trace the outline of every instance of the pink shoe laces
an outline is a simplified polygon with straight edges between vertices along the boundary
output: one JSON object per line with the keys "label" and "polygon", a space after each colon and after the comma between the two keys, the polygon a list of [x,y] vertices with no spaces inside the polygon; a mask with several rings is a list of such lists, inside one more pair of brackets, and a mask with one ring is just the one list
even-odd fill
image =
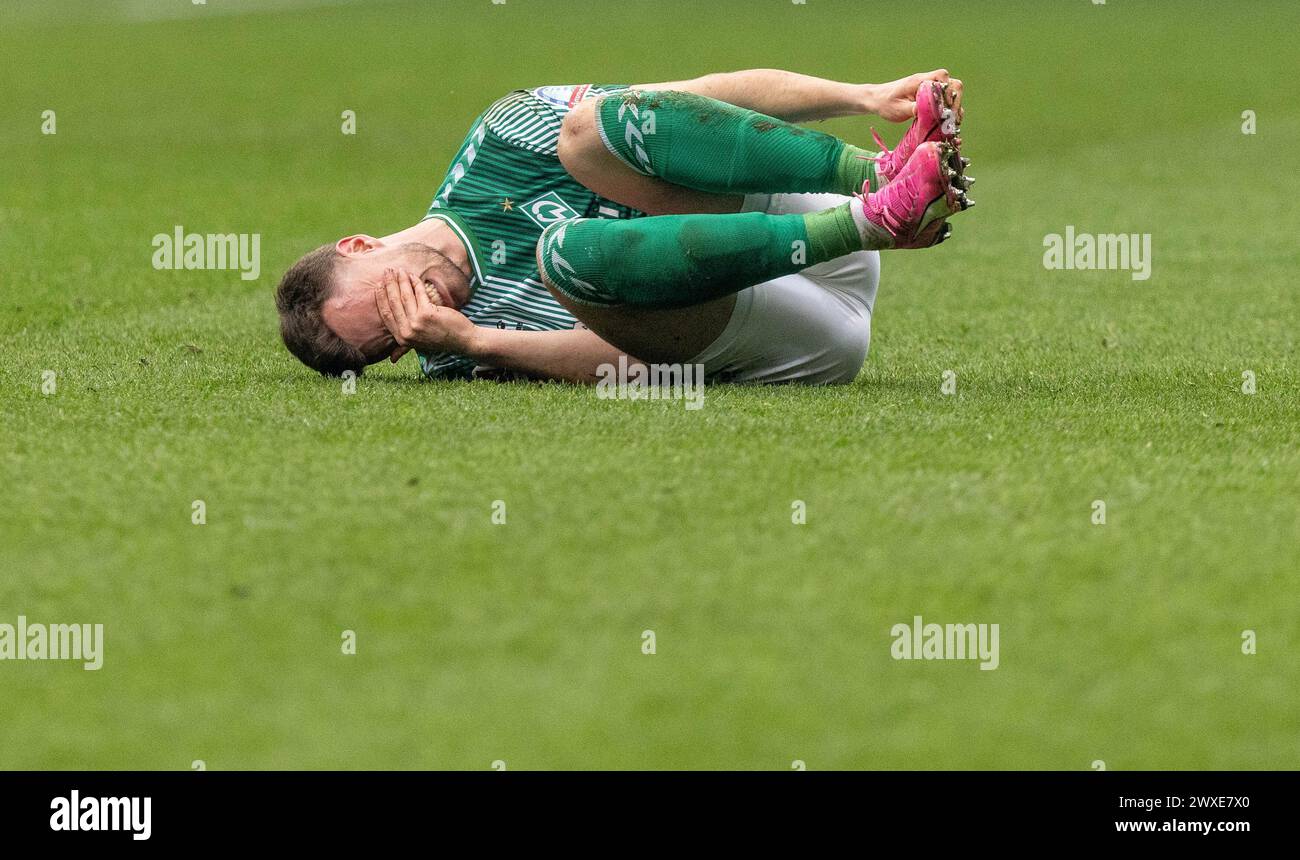
{"label": "pink shoe laces", "polygon": [[[893,153],[887,146],[874,127],[871,127],[871,134],[875,145],[879,147],[880,153],[875,159],[878,169],[889,166],[886,163]],[[886,179],[892,179],[892,171],[886,170]]]}
{"label": "pink shoe laces", "polygon": [[914,206],[918,193],[914,171],[905,171],[878,192],[871,194],[859,195],[863,202],[865,212],[869,220],[886,230],[892,237],[897,238],[901,233],[908,232],[912,226]]}

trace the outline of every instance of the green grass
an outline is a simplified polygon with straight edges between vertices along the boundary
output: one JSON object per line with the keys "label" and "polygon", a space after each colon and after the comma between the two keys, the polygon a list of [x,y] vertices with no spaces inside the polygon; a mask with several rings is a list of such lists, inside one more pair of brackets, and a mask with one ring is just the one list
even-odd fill
{"label": "green grass", "polygon": [[[153,21],[121,14],[148,4],[23,2],[0,10],[0,50],[8,69],[0,106],[0,621],[103,622],[106,664],[98,673],[59,663],[0,661],[0,768],[221,768],[564,768],[872,768],[1226,768],[1299,767],[1300,383],[1294,166],[1300,153],[1300,104],[1290,58],[1300,15],[1291,3],[1089,2],[947,4],[943,28],[927,5],[765,0],[684,4],[541,2],[370,3],[223,15],[236,0],[156,2],[176,16]],[[942,250],[886,256],[869,362],[855,385],[833,390],[715,387],[698,413],[672,403],[600,401],[579,387],[419,383],[411,360],[375,369],[352,396],[299,368],[278,344],[270,295],[279,272],[309,246],[358,229],[383,235],[420,216],[473,115],[507,89],[548,83],[679,78],[715,70],[774,65],[841,79],[886,79],[944,64],[968,81],[966,136],[979,201]],[[1001,668],[891,660],[889,628],[917,614],[931,621],[1000,623]],[[178,223],[195,232],[261,232],[263,276],[152,270],[150,238]],[[1065,229],[1153,234],[1153,276],[1043,270],[1042,237]],[[868,140],[866,119],[826,124],[844,137]],[[357,111],[359,134],[339,135],[341,110]],[[43,109],[57,110],[57,135],[38,133]],[[358,654],[340,654],[342,630],[357,631]],[[1258,655],[1240,653],[1244,629],[1258,632]],[[1245,109],[1258,111],[1258,135],[1240,133]],[[1090,524],[1093,499],[1108,504],[1106,525]],[[190,524],[194,499],[206,501],[207,525]],[[790,523],[794,499],[807,502],[807,525]],[[642,631],[656,631],[657,655],[640,653]],[[946,369],[958,373],[957,395],[939,392]],[[1239,391],[1245,369],[1257,373],[1258,394]],[[57,394],[39,391],[45,369],[57,372]],[[489,520],[496,499],[507,502],[507,525]]]}

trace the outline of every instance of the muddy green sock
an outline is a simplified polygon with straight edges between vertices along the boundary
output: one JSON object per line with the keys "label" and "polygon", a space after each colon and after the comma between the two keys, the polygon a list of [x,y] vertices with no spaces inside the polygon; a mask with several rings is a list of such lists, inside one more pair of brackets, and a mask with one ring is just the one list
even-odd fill
{"label": "muddy green sock", "polygon": [[878,184],[873,153],[828,135],[707,97],[675,91],[629,91],[603,97],[597,108],[599,132],[608,149],[631,169],[682,186],[706,192],[736,194],[759,193],[858,193],[866,181],[874,191]]}
{"label": "muddy green sock", "polygon": [[847,203],[836,208],[806,215],[769,215],[762,213],[723,215],[679,215],[626,219],[576,219],[547,227],[539,243],[539,264],[545,281],[576,302],[593,305],[626,305],[666,308],[702,303],[863,248]]}

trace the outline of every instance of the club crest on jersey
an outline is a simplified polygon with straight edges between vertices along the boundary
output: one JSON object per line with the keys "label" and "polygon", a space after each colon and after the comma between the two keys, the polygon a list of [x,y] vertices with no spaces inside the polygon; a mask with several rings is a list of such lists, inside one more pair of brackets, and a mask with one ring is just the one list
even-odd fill
{"label": "club crest on jersey", "polygon": [[544,228],[553,223],[579,217],[579,213],[563,201],[556,192],[550,191],[522,205],[521,209],[527,217],[540,227]]}

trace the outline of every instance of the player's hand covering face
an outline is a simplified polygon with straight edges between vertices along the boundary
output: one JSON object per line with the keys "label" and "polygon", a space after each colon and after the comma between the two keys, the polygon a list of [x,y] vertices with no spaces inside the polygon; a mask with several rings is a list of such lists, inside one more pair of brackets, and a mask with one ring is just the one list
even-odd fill
{"label": "player's hand covering face", "polygon": [[462,353],[469,351],[469,344],[477,327],[459,311],[445,306],[443,296],[435,289],[426,286],[415,276],[404,270],[385,269],[380,285],[374,292],[376,305],[381,321],[397,345],[389,359],[395,362],[411,349],[437,353],[445,352]]}
{"label": "player's hand covering face", "polygon": [[951,77],[946,69],[940,69],[929,72],[914,74],[895,81],[878,85],[878,95],[875,113],[883,119],[892,122],[904,122],[914,118],[916,111],[916,98],[919,86],[925,80],[947,81],[949,85],[945,95],[949,107],[953,108],[959,126],[964,115],[961,105],[963,85],[962,80]]}

